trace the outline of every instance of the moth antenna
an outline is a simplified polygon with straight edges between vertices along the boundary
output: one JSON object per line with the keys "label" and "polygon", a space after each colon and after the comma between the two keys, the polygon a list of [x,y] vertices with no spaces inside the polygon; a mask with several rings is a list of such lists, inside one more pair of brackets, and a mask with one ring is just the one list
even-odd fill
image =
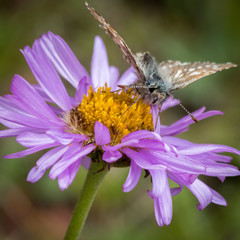
{"label": "moth antenna", "polygon": [[[194,115],[190,112],[180,103],[179,104],[186,113],[191,117],[194,122],[198,123],[199,122],[195,116],[194,118]],[[173,99],[177,101],[177,99],[173,98]]]}
{"label": "moth antenna", "polygon": [[122,117],[134,104],[138,101],[141,96],[140,94],[133,102],[123,113],[120,117]]}

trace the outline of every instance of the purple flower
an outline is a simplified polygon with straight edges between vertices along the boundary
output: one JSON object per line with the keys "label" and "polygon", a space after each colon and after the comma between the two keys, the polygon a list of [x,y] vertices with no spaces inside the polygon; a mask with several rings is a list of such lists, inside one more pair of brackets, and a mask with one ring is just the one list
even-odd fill
{"label": "purple flower", "polygon": [[[123,91],[111,92],[119,89],[117,85],[130,85],[137,79],[131,67],[119,78],[119,72],[117,68],[109,65],[105,47],[100,37],[95,38],[91,67],[91,77],[79,62],[71,50],[62,38],[50,32],[34,42],[32,49],[27,46],[21,51],[38,83],[37,85],[31,85],[19,75],[15,75],[12,81],[11,90],[12,94],[0,98],[0,122],[9,129],[0,131],[0,137],[9,137],[16,136],[17,142],[27,148],[23,151],[5,156],[7,158],[19,158],[46,149],[50,149],[36,163],[29,173],[27,180],[33,183],[39,180],[49,168],[49,178],[57,179],[61,190],[67,189],[74,179],[81,165],[88,167],[90,160],[89,156],[94,153],[100,153],[104,162],[112,166],[123,162],[130,165],[129,174],[123,186],[123,192],[131,191],[139,181],[143,169],[150,174],[152,179],[152,189],[147,192],[153,200],[157,223],[161,226],[170,224],[172,216],[172,196],[180,193],[184,185],[195,195],[199,202],[198,209],[203,209],[211,202],[221,205],[226,205],[225,199],[198,179],[199,175],[216,176],[222,181],[228,176],[235,176],[240,174],[237,168],[229,164],[231,158],[218,153],[229,152],[240,155],[238,150],[224,145],[204,144],[195,144],[174,136],[188,130],[189,126],[193,121],[188,115],[169,126],[163,126],[158,122],[155,132],[153,127],[159,112],[156,107],[149,107],[140,100],[135,104],[122,116],[134,100],[135,95],[129,91]],[[206,111],[204,107],[195,112],[194,116],[199,120],[223,113],[216,111]],[[59,75],[69,82],[75,90],[74,97],[68,94]],[[162,106],[162,111],[179,103],[170,97]],[[174,181],[179,187],[169,189],[168,179]]]}

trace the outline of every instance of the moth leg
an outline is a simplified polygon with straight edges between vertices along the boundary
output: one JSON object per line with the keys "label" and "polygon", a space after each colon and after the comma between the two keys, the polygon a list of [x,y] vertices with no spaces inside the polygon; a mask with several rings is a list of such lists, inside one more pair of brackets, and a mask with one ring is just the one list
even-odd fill
{"label": "moth leg", "polygon": [[125,90],[125,91],[129,88],[131,87],[127,85],[116,85],[120,88],[122,89],[120,90]]}
{"label": "moth leg", "polygon": [[157,128],[158,118],[160,121],[160,114],[162,106],[162,104],[158,106],[158,110],[159,110],[155,123],[154,130],[158,129]]}
{"label": "moth leg", "polygon": [[119,89],[117,90],[109,92],[111,93],[115,93],[121,91],[123,89]]}
{"label": "moth leg", "polygon": [[141,96],[142,95],[139,95],[128,108],[124,111],[120,117],[122,117],[134,104],[138,101]]}

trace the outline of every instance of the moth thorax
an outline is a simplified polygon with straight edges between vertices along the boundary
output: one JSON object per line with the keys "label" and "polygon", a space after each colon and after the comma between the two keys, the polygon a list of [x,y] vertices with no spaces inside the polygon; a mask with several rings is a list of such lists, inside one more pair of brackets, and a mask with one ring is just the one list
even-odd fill
{"label": "moth thorax", "polygon": [[159,73],[153,72],[146,80],[146,86],[150,88],[149,89],[150,93],[154,92],[155,90],[159,92],[166,92],[166,87],[163,81],[159,75],[157,74]]}

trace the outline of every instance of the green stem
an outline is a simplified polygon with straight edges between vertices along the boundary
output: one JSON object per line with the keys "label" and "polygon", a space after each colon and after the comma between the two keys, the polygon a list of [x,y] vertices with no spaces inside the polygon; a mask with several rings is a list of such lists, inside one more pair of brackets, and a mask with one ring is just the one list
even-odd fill
{"label": "green stem", "polygon": [[75,207],[70,224],[69,225],[64,239],[67,240],[76,240],[80,234],[85,222],[92,204],[98,189],[103,179],[107,172],[107,167],[103,168],[104,164],[102,160],[98,161],[97,162],[92,160],[91,163],[83,188],[81,192],[80,197]]}

